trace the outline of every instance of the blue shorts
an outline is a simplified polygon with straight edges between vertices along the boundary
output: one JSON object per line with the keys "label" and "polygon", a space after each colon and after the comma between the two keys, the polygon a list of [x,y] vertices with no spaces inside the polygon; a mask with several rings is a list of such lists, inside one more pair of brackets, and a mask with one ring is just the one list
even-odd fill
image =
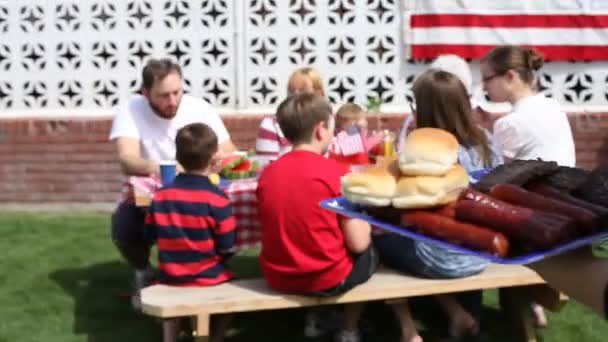
{"label": "blue shorts", "polygon": [[[466,277],[480,272],[484,269],[487,262],[481,261],[477,258],[455,254],[453,257],[466,262],[462,263],[450,262],[449,258],[444,257],[445,262],[434,260],[432,256],[426,256],[421,249],[423,246],[418,246],[419,243],[408,237],[392,233],[387,233],[374,236],[374,244],[378,251],[380,257],[380,261],[385,265],[398,271],[411,274],[418,277],[434,279],[450,279]],[[436,252],[438,256],[447,252],[439,247]]]}

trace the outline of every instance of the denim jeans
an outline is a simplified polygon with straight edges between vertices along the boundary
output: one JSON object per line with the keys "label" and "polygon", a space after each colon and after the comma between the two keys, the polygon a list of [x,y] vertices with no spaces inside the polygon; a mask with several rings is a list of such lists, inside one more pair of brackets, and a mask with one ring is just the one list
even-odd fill
{"label": "denim jeans", "polygon": [[[379,255],[381,263],[390,268],[419,277],[434,279],[444,279],[459,278],[453,273],[449,274],[443,273],[439,269],[435,269],[427,264],[417,255],[414,240],[403,236],[391,233],[374,236],[374,243]],[[477,319],[481,316],[482,300],[482,290],[471,291],[455,293],[456,298],[471,315]]]}

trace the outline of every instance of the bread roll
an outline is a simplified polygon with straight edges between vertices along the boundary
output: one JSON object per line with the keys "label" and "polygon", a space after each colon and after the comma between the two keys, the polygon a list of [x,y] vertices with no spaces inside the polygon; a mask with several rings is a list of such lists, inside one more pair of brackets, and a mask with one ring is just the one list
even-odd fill
{"label": "bread roll", "polygon": [[351,202],[373,206],[387,206],[391,204],[396,190],[397,180],[399,173],[398,164],[396,158],[387,158],[372,166],[360,172],[352,173],[345,175],[341,180],[341,185],[342,195]]}
{"label": "bread roll", "polygon": [[461,165],[457,164],[450,169],[446,175],[442,176],[425,176],[401,177],[397,182],[395,195],[392,201],[392,205],[397,208],[410,209],[420,209],[433,207],[446,204],[452,201],[456,200],[461,191],[467,187],[469,183],[469,175]]}
{"label": "bread roll", "polygon": [[458,160],[458,141],[452,134],[444,130],[435,128],[422,128],[414,130],[409,134],[404,142],[400,156],[399,167],[402,173],[407,176],[441,176],[446,174]]}

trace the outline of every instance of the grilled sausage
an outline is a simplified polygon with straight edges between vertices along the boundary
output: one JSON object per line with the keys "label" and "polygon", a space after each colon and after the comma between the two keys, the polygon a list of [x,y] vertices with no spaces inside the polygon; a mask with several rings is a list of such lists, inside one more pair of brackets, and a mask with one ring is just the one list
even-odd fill
{"label": "grilled sausage", "polygon": [[461,193],[461,199],[457,203],[455,211],[457,220],[468,222],[484,226],[503,233],[509,238],[529,243],[538,248],[548,248],[571,237],[574,232],[574,223],[572,219],[561,215],[553,214],[513,205],[471,189],[467,189]]}
{"label": "grilled sausage", "polygon": [[465,246],[473,249],[500,256],[506,256],[509,249],[509,242],[505,236],[501,233],[493,231],[487,228],[472,224],[460,222],[435,212],[420,210],[406,211],[402,216],[401,223],[405,226],[413,225],[417,230],[426,235],[445,240],[452,243]]}
{"label": "grilled sausage", "polygon": [[587,209],[595,213],[598,217],[601,225],[608,223],[608,208],[595,204],[586,201],[572,196],[556,189],[548,185],[538,183],[534,183],[526,186],[530,191],[549,197],[557,199],[577,206],[583,208]]}
{"label": "grilled sausage", "polygon": [[529,208],[563,215],[571,218],[576,222],[579,234],[582,235],[593,233],[598,224],[597,215],[593,212],[587,209],[563,201],[556,198],[549,197],[526,190],[516,185],[508,184],[497,184],[491,188],[489,194],[493,197],[512,204]]}

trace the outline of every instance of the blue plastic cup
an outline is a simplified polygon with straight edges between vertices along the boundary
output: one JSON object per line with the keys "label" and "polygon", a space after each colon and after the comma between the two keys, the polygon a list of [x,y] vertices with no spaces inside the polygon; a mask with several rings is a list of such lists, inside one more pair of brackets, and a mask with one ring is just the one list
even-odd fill
{"label": "blue plastic cup", "polygon": [[174,179],[176,175],[176,161],[170,160],[165,160],[160,162],[160,170],[161,182],[163,186],[165,186],[173,182]]}

